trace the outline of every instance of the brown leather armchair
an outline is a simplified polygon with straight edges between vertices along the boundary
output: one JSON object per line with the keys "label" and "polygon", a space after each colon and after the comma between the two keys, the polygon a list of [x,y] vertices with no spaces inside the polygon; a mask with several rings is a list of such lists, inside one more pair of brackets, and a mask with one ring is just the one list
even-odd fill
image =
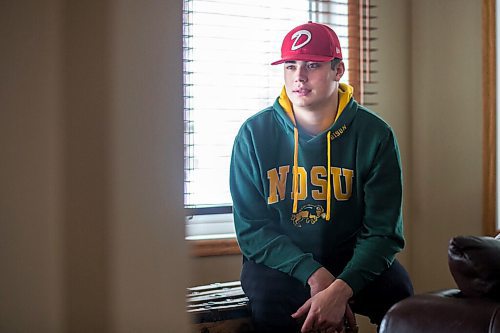
{"label": "brown leather armchair", "polygon": [[431,293],[416,295],[406,299],[396,304],[388,311],[381,324],[379,332],[384,333],[435,333],[462,333],[500,333],[500,234],[496,239],[491,237],[462,236],[453,238],[450,242],[448,252],[449,268],[458,288]]}

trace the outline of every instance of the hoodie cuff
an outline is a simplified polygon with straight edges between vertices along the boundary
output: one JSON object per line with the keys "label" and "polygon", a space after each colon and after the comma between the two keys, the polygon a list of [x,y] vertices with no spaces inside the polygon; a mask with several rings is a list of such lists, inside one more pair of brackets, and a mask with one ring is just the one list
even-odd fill
{"label": "hoodie cuff", "polygon": [[359,272],[356,271],[351,269],[346,269],[348,270],[343,271],[337,278],[342,280],[348,284],[351,288],[353,291],[353,295],[355,295],[362,289],[363,289],[366,284],[366,282]]}
{"label": "hoodie cuff", "polygon": [[307,285],[307,282],[310,276],[317,270],[323,266],[312,258],[307,258],[307,259],[300,262],[296,265],[290,275],[302,282],[304,286]]}

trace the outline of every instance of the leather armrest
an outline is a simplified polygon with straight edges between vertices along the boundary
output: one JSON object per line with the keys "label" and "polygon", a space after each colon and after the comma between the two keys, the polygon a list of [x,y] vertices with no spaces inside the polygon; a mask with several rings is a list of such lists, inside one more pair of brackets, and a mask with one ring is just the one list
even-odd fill
{"label": "leather armrest", "polygon": [[398,333],[402,332],[409,333],[454,333],[458,332],[477,333],[500,333],[500,303],[489,299],[464,297],[458,290],[452,290],[429,294],[417,295],[406,299],[394,305],[388,312],[381,323],[380,333]]}
{"label": "leather armrest", "polygon": [[500,240],[490,237],[466,236],[459,236],[450,240],[448,252],[448,258],[450,271],[458,287],[465,295],[475,297],[486,297],[500,299]]}

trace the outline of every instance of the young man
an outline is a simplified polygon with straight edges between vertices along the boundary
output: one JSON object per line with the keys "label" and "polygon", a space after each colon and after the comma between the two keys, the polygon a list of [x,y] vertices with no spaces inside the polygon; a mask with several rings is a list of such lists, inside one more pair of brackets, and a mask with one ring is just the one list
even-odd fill
{"label": "young man", "polygon": [[339,82],[345,70],[338,38],[334,31],[325,25],[308,22],[290,31],[283,40],[280,59],[272,64],[284,64],[284,87],[274,105],[249,118],[242,126],[235,140],[231,162],[230,179],[236,233],[244,259],[241,278],[242,286],[250,301],[253,319],[258,332],[306,332],[314,330],[329,332],[340,331],[346,314],[351,310],[368,317],[378,325],[391,305],[413,293],[412,285],[404,269],[394,257],[404,246],[402,219],[402,175],[398,146],[393,131],[382,119],[352,99],[353,87]]}

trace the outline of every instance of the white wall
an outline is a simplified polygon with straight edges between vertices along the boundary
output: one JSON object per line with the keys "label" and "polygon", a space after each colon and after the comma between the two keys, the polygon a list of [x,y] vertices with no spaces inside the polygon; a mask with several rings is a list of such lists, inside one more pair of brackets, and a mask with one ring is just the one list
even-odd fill
{"label": "white wall", "polygon": [[481,0],[378,0],[380,32],[378,44],[380,105],[377,109],[395,128],[401,146],[405,178],[405,229],[408,245],[402,257],[412,276],[417,292],[422,292],[455,286],[447,265],[447,248],[449,239],[460,234],[482,235],[482,152],[481,41]]}
{"label": "white wall", "polygon": [[411,204],[412,242],[411,255],[413,276],[419,290],[437,289],[454,285],[447,264],[447,248],[449,239],[456,235],[465,234],[482,235],[482,90],[481,61],[482,57],[481,0],[425,0],[412,1],[411,44],[411,66],[412,88],[411,103],[412,137],[411,141],[412,165],[411,175],[413,187]]}
{"label": "white wall", "polygon": [[1,79],[0,100],[0,265],[0,332],[187,332],[188,321],[185,311],[185,290],[188,274],[187,252],[185,248],[183,215],[182,72],[182,2],[117,0],[89,1],[44,0],[40,1],[0,1],[0,75]]}
{"label": "white wall", "polygon": [[411,63],[410,36],[411,28],[410,24],[411,19],[410,0],[380,0],[375,2],[377,6],[372,15],[379,17],[376,21],[378,30],[372,34],[378,39],[372,43],[377,50],[374,54],[378,62],[373,65],[377,73],[373,76],[378,94],[374,99],[378,103],[372,109],[379,114],[392,126],[398,139],[403,167],[404,183],[404,229],[406,244],[405,250],[398,257],[404,266],[409,270],[411,269],[410,257],[411,241],[411,214],[412,180],[410,176],[412,159],[411,150],[411,133],[412,129],[411,118],[411,77],[410,73]]}
{"label": "white wall", "polygon": [[62,328],[63,298],[63,244],[61,235],[63,223],[61,162],[62,158],[61,122],[60,55],[59,49],[61,41],[58,32],[61,21],[59,4],[55,1],[35,2],[5,2],[0,3],[0,38],[1,42],[0,65],[1,88],[0,93],[0,214],[0,331],[29,331],[38,327],[41,332],[60,332]]}

